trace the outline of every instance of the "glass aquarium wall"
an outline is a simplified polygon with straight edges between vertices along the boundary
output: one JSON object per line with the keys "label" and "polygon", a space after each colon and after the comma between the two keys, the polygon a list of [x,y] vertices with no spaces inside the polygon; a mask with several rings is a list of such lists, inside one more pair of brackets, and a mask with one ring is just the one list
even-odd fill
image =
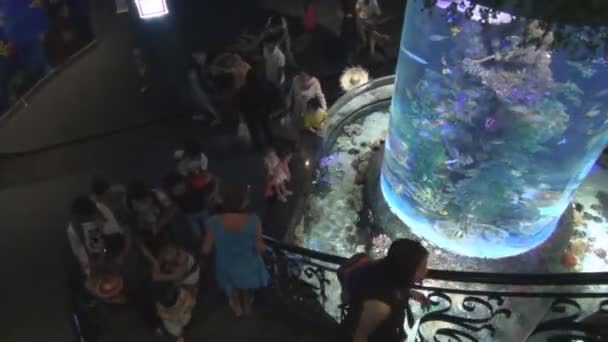
{"label": "glass aquarium wall", "polygon": [[608,90],[607,27],[544,15],[538,8],[528,16],[517,1],[487,1],[493,5],[482,6],[463,1],[437,1],[409,0],[401,40],[396,82],[381,178],[382,191],[392,210],[418,235],[445,249],[467,256],[497,258],[519,254],[538,246],[554,232],[557,222],[608,141]]}

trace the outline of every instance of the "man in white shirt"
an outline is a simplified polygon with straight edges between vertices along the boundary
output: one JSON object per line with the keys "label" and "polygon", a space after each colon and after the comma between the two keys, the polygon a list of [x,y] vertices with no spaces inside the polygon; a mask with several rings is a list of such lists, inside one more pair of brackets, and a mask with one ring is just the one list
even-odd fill
{"label": "man in white shirt", "polygon": [[89,276],[91,272],[92,263],[99,262],[107,252],[106,248],[105,237],[118,234],[123,236],[123,231],[111,211],[104,206],[100,209],[98,205],[87,196],[76,198],[72,204],[72,216],[71,221],[67,229],[67,234],[70,246],[75,256],[80,264],[85,275]]}
{"label": "man in white shirt", "polygon": [[265,62],[265,71],[266,79],[276,87],[282,90],[285,79],[285,54],[279,49],[280,36],[274,35],[270,35],[263,40],[263,54]]}

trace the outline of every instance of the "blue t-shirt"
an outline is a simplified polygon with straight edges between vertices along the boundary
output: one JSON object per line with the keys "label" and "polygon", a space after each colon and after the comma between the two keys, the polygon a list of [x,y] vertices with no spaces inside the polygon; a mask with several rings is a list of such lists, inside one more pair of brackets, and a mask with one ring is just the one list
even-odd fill
{"label": "blue t-shirt", "polygon": [[4,28],[7,38],[17,43],[30,41],[37,39],[42,33],[46,33],[49,29],[49,21],[43,5],[43,0],[3,0],[0,4],[2,12],[4,12]]}

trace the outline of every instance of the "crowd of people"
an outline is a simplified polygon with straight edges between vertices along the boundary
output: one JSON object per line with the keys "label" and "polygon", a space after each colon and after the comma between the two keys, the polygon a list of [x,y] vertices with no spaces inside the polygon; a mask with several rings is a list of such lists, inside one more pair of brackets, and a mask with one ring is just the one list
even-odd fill
{"label": "crowd of people", "polygon": [[0,115],[4,113],[16,99],[29,89],[41,78],[50,71],[52,67],[61,63],[88,43],[94,38],[90,17],[89,0],[2,0],[0,4]]}
{"label": "crowd of people", "polygon": [[[251,315],[255,291],[269,285],[269,275],[262,258],[264,247],[262,221],[250,208],[250,186],[237,182],[228,182],[208,171],[209,162],[197,140],[189,140],[173,155],[175,163],[155,188],[139,180],[133,180],[126,187],[113,184],[103,177],[94,177],[89,193],[73,200],[67,234],[70,246],[81,271],[82,284],[89,294],[101,301],[114,304],[132,303],[154,332],[173,336],[177,342],[184,340],[184,332],[190,321],[205,279],[215,279],[217,287],[225,293],[229,306],[236,317]],[[263,156],[266,173],[265,196],[285,203],[293,193],[288,185],[292,179],[289,165],[302,133],[322,138],[328,117],[327,101],[318,78],[297,63],[293,53],[287,21],[280,15],[268,19],[261,33],[253,39],[253,48],[239,54],[232,52],[212,56],[202,53],[193,53],[187,78],[194,119],[238,135],[245,135]],[[345,341],[396,341],[402,332],[404,306],[409,298],[424,302],[424,296],[409,289],[425,276],[428,253],[420,244],[407,240],[397,240],[384,260],[368,264],[352,272],[354,287],[348,289],[351,308],[346,324]],[[140,51],[134,49],[134,57],[142,82],[142,93],[147,90],[146,69]]]}
{"label": "crowd of people", "polygon": [[255,42],[248,50],[241,53],[221,53],[213,58],[203,53],[196,53],[192,55],[191,67],[187,73],[194,119],[205,122],[213,126],[230,130],[236,134],[246,134],[261,152],[269,146],[275,145],[277,137],[297,142],[300,131],[305,130],[321,135],[327,118],[327,102],[319,79],[313,76],[311,72],[297,65],[291,49],[291,41],[287,24],[283,17],[277,16],[269,19],[261,33],[254,38]]}
{"label": "crowd of people", "polygon": [[103,302],[115,304],[133,303],[153,330],[159,334],[167,333],[183,342],[184,328],[188,325],[199,295],[199,288],[204,277],[215,279],[218,287],[226,294],[231,309],[237,317],[250,314],[255,290],[268,285],[269,276],[261,256],[264,249],[261,220],[249,208],[250,187],[244,184],[224,182],[207,170],[207,159],[195,141],[187,141],[183,149],[175,153],[175,165],[169,170],[160,187],[151,187],[140,180],[131,181],[126,187],[112,184],[105,178],[98,176],[93,178],[89,194],[77,197],[72,201],[70,221],[67,230],[68,241],[79,267],[83,286],[91,296]]}
{"label": "crowd of people", "polygon": [[[104,178],[97,176],[92,179],[90,193],[73,199],[67,235],[71,249],[80,267],[82,284],[89,294],[101,301],[113,304],[133,303],[155,334],[168,334],[178,341],[184,341],[184,332],[190,321],[198,299],[204,292],[198,289],[206,284],[202,279],[215,279],[216,285],[227,296],[229,306],[236,317],[251,315],[256,290],[266,287],[271,279],[261,256],[265,250],[261,219],[250,210],[250,186],[236,182],[225,182],[208,172],[207,160],[192,140],[176,155],[176,162],[159,188],[153,188],[138,180],[131,181],[127,187],[112,184]],[[348,281],[343,284],[343,300],[351,306],[343,331],[344,341],[368,342],[377,341],[401,341],[406,304],[409,298],[425,303],[424,295],[410,289],[425,277],[428,253],[419,242],[396,239],[385,258],[349,270]],[[286,197],[286,188],[277,192]]]}

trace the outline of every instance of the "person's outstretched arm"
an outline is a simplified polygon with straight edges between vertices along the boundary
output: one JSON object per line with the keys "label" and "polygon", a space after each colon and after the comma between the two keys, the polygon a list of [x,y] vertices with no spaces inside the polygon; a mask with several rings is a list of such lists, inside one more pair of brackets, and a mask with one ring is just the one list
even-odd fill
{"label": "person's outstretched arm", "polygon": [[317,78],[315,93],[315,95],[318,99],[320,103],[323,110],[327,110],[327,104],[325,96],[323,92],[322,87],[319,80]]}

